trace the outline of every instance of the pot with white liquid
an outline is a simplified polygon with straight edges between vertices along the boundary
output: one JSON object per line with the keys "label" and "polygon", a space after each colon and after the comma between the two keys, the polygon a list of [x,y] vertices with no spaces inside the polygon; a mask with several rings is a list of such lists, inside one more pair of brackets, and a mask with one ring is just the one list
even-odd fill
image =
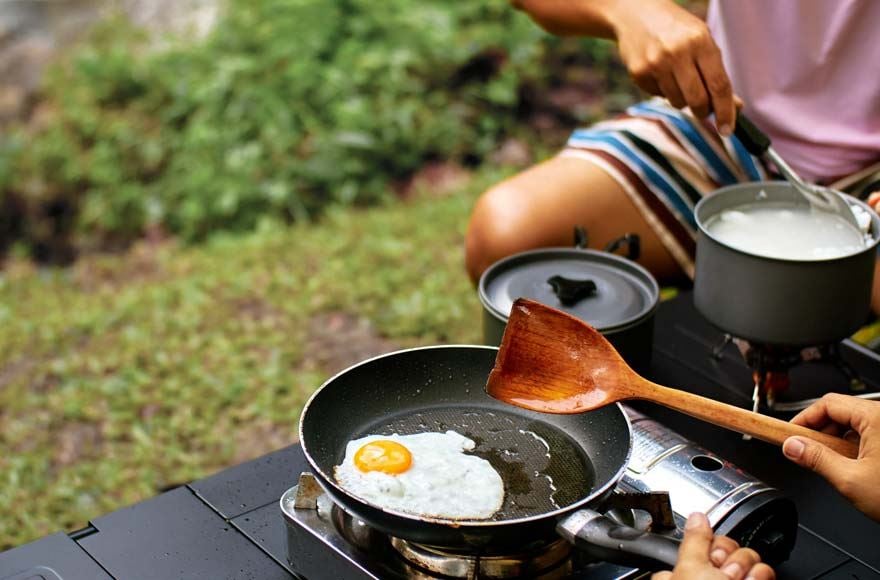
{"label": "pot with white liquid", "polygon": [[880,233],[880,218],[866,203],[847,197],[863,227],[861,232],[838,216],[812,208],[802,195],[786,182],[758,182],[725,187],[702,199],[694,209],[698,228],[694,298],[696,307],[707,319],[726,333],[766,345],[805,346],[835,342],[847,337],[865,323],[869,314],[875,261]]}

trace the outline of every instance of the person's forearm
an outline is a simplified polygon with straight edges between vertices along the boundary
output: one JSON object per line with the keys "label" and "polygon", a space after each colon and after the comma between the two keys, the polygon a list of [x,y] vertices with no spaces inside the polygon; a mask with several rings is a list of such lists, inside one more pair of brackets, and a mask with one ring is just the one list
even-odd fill
{"label": "person's forearm", "polygon": [[529,14],[531,18],[547,31],[557,35],[568,35],[587,36],[611,39],[617,38],[615,30],[619,19],[627,10],[633,9],[631,0],[510,0],[513,5]]}
{"label": "person's forearm", "polygon": [[611,39],[617,43],[621,59],[635,83],[648,94],[664,96],[676,108],[689,108],[691,113],[702,119],[714,113],[716,126],[722,135],[731,135],[735,122],[737,101],[723,63],[722,55],[705,22],[671,0],[510,0],[514,6],[525,11],[543,28],[558,35],[578,35]]}

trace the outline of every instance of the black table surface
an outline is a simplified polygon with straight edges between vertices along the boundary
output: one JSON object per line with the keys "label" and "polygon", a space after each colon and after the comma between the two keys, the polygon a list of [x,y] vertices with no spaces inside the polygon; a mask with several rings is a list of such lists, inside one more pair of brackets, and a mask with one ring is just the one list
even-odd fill
{"label": "black table surface", "polygon": [[[0,554],[0,580],[152,579],[202,578],[219,579],[289,579],[285,527],[277,504],[281,495],[308,468],[298,444],[291,446],[90,521],[86,528],[73,534],[57,533]],[[792,496],[798,508],[801,526],[793,556],[777,570],[780,578],[880,579],[880,526],[857,511],[821,479],[787,462],[778,449],[757,441],[744,442],[740,436],[665,409],[642,405],[639,409]],[[657,314],[652,380],[746,407],[750,399],[750,373],[733,347],[727,348],[717,360],[708,355],[722,337],[694,312],[689,293],[662,304]],[[793,382],[803,391],[841,388],[847,382],[835,371],[820,365],[809,365],[793,373]],[[858,371],[871,390],[880,390],[880,358],[847,342],[843,356]]]}

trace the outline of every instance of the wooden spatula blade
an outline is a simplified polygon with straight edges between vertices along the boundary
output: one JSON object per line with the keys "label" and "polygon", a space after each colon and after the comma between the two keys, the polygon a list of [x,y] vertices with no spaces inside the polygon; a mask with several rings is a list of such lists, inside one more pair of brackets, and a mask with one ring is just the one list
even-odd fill
{"label": "wooden spatula blade", "polygon": [[487,391],[490,396],[517,406],[546,413],[566,414],[579,413],[606,405],[621,399],[618,392],[622,377],[633,373],[610,344],[599,332],[578,318],[531,300],[518,299],[513,306],[496,361],[487,383]]}
{"label": "wooden spatula blade", "polygon": [[853,442],[729,405],[684,391],[659,385],[641,377],[626,364],[613,347],[598,331],[577,318],[530,300],[519,299],[514,304],[495,364],[488,381],[487,392],[495,398],[525,408],[546,413],[569,414],[584,412],[618,401],[640,399],[651,401],[718,425],[779,445],[788,437],[795,435],[811,438],[850,458],[859,457],[859,446]]}

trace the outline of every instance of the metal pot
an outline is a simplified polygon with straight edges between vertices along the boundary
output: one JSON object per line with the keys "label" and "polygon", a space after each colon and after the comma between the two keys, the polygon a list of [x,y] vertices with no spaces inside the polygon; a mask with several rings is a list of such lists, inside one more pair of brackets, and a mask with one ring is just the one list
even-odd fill
{"label": "metal pot", "polygon": [[[576,230],[576,247],[538,249],[517,254],[498,261],[483,273],[478,285],[479,297],[483,307],[483,338],[485,344],[495,346],[500,344],[513,302],[518,298],[525,297],[565,311],[591,324],[609,340],[632,367],[641,372],[649,369],[652,351],[654,314],[659,301],[659,285],[646,269],[634,262],[639,253],[639,237],[631,233],[614,241],[603,251],[585,249],[586,237],[582,230]],[[627,258],[610,253],[626,246]]]}
{"label": "metal pot", "polygon": [[866,210],[871,217],[870,231],[875,240],[858,253],[833,259],[795,260],[772,258],[748,253],[723,244],[706,231],[706,222],[724,210],[749,203],[762,202],[782,202],[796,206],[808,205],[801,195],[787,182],[757,182],[726,187],[702,199],[694,209],[698,230],[694,298],[697,309],[718,328],[734,336],[767,345],[804,346],[832,343],[847,337],[865,323],[869,313],[877,244],[880,239],[880,217],[863,202],[850,198],[849,202]]}

